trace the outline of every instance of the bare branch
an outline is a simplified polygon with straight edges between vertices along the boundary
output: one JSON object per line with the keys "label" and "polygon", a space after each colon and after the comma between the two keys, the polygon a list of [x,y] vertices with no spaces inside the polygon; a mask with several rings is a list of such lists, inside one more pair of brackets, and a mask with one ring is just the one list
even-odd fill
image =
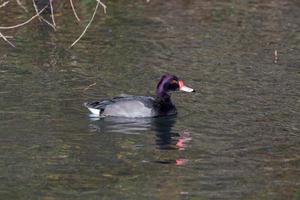
{"label": "bare branch", "polygon": [[[44,21],[46,23],[50,26],[56,31],[56,30],[55,26],[43,17],[43,16],[40,15],[38,16],[40,21]],[[33,5],[36,12],[38,15],[38,10],[37,6],[35,2],[35,0],[31,0],[33,1]]]}
{"label": "bare branch", "polygon": [[80,19],[77,14],[75,8],[73,4],[73,2],[74,1],[70,0],[70,2],[75,18],[76,16],[77,21],[80,21]]}
{"label": "bare branch", "polygon": [[55,27],[56,27],[55,19],[54,16],[54,12],[52,2],[54,0],[49,0],[51,12],[51,16],[54,28]]}
{"label": "bare branch", "polygon": [[105,14],[106,14],[106,10],[107,6],[103,3],[102,4],[101,0],[96,0],[103,8]]}
{"label": "bare branch", "polygon": [[96,85],[96,82],[93,82],[95,83],[88,85],[86,88],[85,87],[83,91],[85,92],[86,91],[91,87]]}
{"label": "bare branch", "polygon": [[0,6],[0,8],[5,7],[9,2],[10,1],[7,1],[3,2]]}
{"label": "bare branch", "polygon": [[[37,6],[35,2],[35,0],[32,0],[34,8],[37,14],[38,14],[38,10]],[[42,21],[41,18],[41,16],[38,16],[40,21]]]}
{"label": "bare branch", "polygon": [[17,4],[26,12],[28,13],[28,11],[26,7],[22,4],[20,0],[16,0]]}
{"label": "bare branch", "polygon": [[100,3],[99,2],[98,0],[93,14],[89,22],[82,33],[81,34],[70,46],[70,48],[74,46],[83,36],[92,22],[97,12],[97,10],[99,6]]}
{"label": "bare branch", "polygon": [[51,23],[43,17],[41,15],[41,20],[48,24],[50,26],[55,30],[53,31],[56,31],[56,27]]}
{"label": "bare branch", "polygon": [[12,29],[20,27],[27,24],[37,17],[39,16],[39,14],[43,12],[47,6],[42,9],[35,15],[26,21],[22,23],[12,26],[4,27],[0,27],[0,31],[1,29],[3,30]]}
{"label": "bare branch", "polygon": [[7,39],[6,35],[5,37],[0,31],[0,37],[10,45],[15,48],[15,45],[8,40]]}

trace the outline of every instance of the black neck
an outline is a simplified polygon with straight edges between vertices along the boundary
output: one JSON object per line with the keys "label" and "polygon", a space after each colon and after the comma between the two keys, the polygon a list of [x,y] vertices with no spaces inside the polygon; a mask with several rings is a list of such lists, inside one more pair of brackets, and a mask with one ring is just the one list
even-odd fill
{"label": "black neck", "polygon": [[162,91],[164,92],[157,92],[157,98],[161,101],[165,103],[171,103],[171,98],[170,94],[166,93],[168,92]]}

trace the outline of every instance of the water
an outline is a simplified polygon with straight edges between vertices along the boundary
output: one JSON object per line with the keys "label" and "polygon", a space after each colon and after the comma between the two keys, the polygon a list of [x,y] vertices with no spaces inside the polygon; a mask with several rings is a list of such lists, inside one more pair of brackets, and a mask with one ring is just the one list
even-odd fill
{"label": "water", "polygon": [[[191,1],[174,0],[166,2],[158,1],[108,2],[107,16],[99,11],[87,33],[73,49],[67,49],[84,28],[93,10],[94,2],[75,4],[83,23],[77,23],[67,2],[56,5],[56,22],[59,27],[56,32],[36,21],[16,30],[1,32],[12,36],[17,49],[10,48],[5,42],[0,41],[0,157],[0,199],[273,199],[300,199],[300,125],[300,72],[299,1]],[[175,118],[153,119],[112,119],[98,120],[90,117],[82,102],[116,96],[121,94],[142,95],[154,94],[155,87],[161,75],[167,72],[175,74],[184,79],[187,84],[199,91],[194,94],[175,93],[172,97],[180,114]],[[15,15],[21,16],[20,21],[28,19],[30,15],[9,3],[7,8],[0,8],[1,26],[16,24]],[[274,63],[274,51],[278,50],[278,62]],[[9,8],[12,12],[5,12]]]}

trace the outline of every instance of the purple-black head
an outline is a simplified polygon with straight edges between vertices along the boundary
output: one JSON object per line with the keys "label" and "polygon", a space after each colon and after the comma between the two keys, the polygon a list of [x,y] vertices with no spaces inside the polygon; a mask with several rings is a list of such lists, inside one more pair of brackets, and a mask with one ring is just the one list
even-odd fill
{"label": "purple-black head", "polygon": [[168,74],[162,76],[157,86],[157,91],[156,89],[157,96],[162,96],[168,94],[168,92],[172,91],[181,90],[179,91],[191,92],[195,92],[195,90],[189,87],[185,86],[183,80],[179,80],[176,76]]}

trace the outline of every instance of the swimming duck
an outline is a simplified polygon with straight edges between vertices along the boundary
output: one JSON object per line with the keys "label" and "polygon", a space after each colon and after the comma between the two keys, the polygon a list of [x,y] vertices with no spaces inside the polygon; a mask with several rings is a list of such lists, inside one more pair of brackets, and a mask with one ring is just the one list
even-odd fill
{"label": "swimming duck", "polygon": [[183,80],[179,80],[176,76],[168,74],[162,76],[157,86],[156,91],[156,97],[144,96],[128,96],[116,97],[112,99],[92,102],[88,103],[89,102],[84,103],[84,106],[88,108],[91,113],[97,116],[102,117],[112,116],[113,117],[143,118],[148,117],[156,117],[173,115],[177,114],[176,108],[174,104],[172,103],[170,93],[172,91],[176,91],[178,90],[188,92],[195,92],[195,90],[189,87],[184,84]]}

